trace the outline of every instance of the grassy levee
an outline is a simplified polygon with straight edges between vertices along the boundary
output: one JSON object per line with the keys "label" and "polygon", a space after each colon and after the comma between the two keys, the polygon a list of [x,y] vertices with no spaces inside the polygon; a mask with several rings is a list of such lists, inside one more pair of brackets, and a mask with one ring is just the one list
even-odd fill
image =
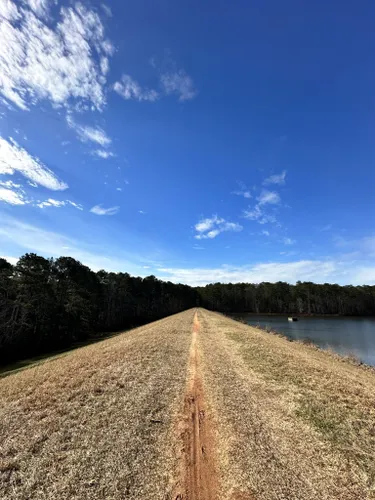
{"label": "grassy levee", "polygon": [[202,373],[207,395],[216,424],[217,455],[222,483],[221,498],[236,498],[264,500],[305,500],[320,499],[361,500],[375,498],[375,372],[346,362],[325,352],[263,332],[220,315],[200,309],[199,314],[201,333],[199,339],[202,356]]}
{"label": "grassy levee", "polygon": [[[195,310],[186,311],[75,351],[0,379],[0,498],[6,500],[76,500],[80,499],[135,500],[375,500],[375,371],[352,364],[318,349],[268,334],[215,313],[199,308],[193,324]],[[194,489],[187,479],[194,478]]]}
{"label": "grassy levee", "polygon": [[0,380],[0,498],[5,500],[52,499],[165,499],[172,493],[179,465],[176,461],[177,438],[173,430],[173,422],[179,410],[185,389],[186,373],[194,311],[190,310],[141,327],[118,336],[71,352],[67,355],[8,376]]}

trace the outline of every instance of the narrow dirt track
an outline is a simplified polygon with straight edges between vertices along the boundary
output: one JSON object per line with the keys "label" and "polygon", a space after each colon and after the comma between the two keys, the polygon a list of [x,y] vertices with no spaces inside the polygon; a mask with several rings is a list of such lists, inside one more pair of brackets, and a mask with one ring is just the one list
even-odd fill
{"label": "narrow dirt track", "polygon": [[264,333],[203,309],[184,312],[70,353],[65,356],[0,379],[0,498],[6,500],[50,499],[169,500],[375,500],[375,372],[355,366],[329,354]]}
{"label": "narrow dirt track", "polygon": [[199,335],[200,326],[197,313],[194,314],[192,337],[190,349],[187,385],[184,400],[184,418],[180,425],[181,444],[183,444],[181,466],[181,483],[177,487],[177,491],[173,494],[176,500],[186,499],[191,500],[215,500],[217,496],[217,480],[214,461],[214,444],[212,434],[211,423],[207,417],[207,413],[200,367],[200,355],[198,350],[197,339]]}

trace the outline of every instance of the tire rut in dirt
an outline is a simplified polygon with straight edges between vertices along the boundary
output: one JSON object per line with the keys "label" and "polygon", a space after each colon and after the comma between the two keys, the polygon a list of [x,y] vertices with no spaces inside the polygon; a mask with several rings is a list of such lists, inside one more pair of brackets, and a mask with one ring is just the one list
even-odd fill
{"label": "tire rut in dirt", "polygon": [[183,447],[182,462],[181,485],[174,496],[174,500],[217,500],[217,481],[213,455],[214,449],[213,435],[210,426],[210,422],[206,415],[203,383],[200,372],[199,359],[199,353],[197,345],[197,340],[199,329],[199,323],[197,313],[194,318],[191,348],[188,369],[189,376],[184,401],[184,416],[181,437]]}

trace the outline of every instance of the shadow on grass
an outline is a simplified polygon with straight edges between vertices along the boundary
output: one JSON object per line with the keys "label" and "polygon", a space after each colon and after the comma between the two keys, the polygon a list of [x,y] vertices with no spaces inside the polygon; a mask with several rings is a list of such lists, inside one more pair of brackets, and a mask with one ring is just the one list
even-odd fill
{"label": "shadow on grass", "polygon": [[78,349],[89,345],[98,343],[117,336],[130,330],[131,328],[117,332],[116,332],[103,336],[92,338],[82,342],[76,342],[66,348],[49,352],[29,358],[23,359],[6,365],[0,366],[0,379],[40,364],[42,364],[50,362],[67,355],[71,352]]}

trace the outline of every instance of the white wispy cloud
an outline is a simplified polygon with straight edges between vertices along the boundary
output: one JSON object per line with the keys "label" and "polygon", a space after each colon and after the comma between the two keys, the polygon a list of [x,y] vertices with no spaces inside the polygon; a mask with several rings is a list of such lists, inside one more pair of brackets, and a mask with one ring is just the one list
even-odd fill
{"label": "white wispy cloud", "polygon": [[286,172],[285,170],[280,174],[276,174],[272,175],[264,180],[263,183],[266,184],[271,184],[284,185],[285,183]]}
{"label": "white wispy cloud", "polygon": [[0,180],[0,186],[5,187],[9,189],[17,189],[21,188],[21,185],[17,183],[16,183],[11,180],[3,181],[5,180]]}
{"label": "white wispy cloud", "polygon": [[196,239],[212,239],[219,235],[220,233],[230,231],[237,232],[242,231],[243,228],[240,224],[226,221],[226,220],[214,214],[211,218],[207,218],[203,219],[196,224],[195,229],[197,233],[195,236]]}
{"label": "white wispy cloud", "polygon": [[2,250],[4,255],[10,255],[12,259],[18,260],[14,255],[19,256],[18,250],[16,254],[9,249],[16,247],[24,249],[24,251],[33,251],[38,253],[47,257],[60,257],[61,255],[70,256],[80,261],[95,271],[102,269],[115,272],[121,271],[136,274],[140,274],[140,265],[146,263],[139,257],[139,264],[135,264],[138,255],[130,255],[124,250],[120,251],[121,257],[108,253],[107,249],[98,244],[91,243],[88,245],[83,241],[77,240],[56,232],[46,230],[9,216],[5,214],[1,214],[0,219],[0,240],[2,244]]}
{"label": "white wispy cloud", "polygon": [[15,205],[24,205],[27,203],[27,199],[26,199],[24,194],[19,190],[15,190],[7,188],[0,187],[0,202],[4,202],[8,204]]}
{"label": "white wispy cloud", "polygon": [[3,0],[0,4],[0,78],[0,91],[5,99],[24,110],[42,100],[49,100],[54,107],[71,107],[103,109],[105,102],[105,94],[106,74],[108,70],[108,59],[115,49],[105,36],[104,27],[98,14],[78,2],[68,7],[61,7],[59,11],[59,19],[52,22],[47,15],[50,2],[46,0],[28,0],[20,4],[11,0]]}
{"label": "white wispy cloud", "polygon": [[139,83],[135,80],[129,75],[123,74],[121,80],[116,82],[113,87],[116,92],[126,100],[149,101],[153,102],[157,100],[160,96],[158,92],[152,89],[142,88]]}
{"label": "white wispy cloud", "polygon": [[69,204],[75,208],[77,208],[79,210],[83,210],[83,209],[82,205],[72,201],[68,200],[66,200],[66,203]]}
{"label": "white wispy cloud", "polygon": [[44,201],[40,201],[35,205],[40,208],[53,207],[57,208],[64,207],[68,205],[70,205],[80,210],[84,210],[83,209],[82,205],[76,203],[69,200],[57,200],[50,198]]}
{"label": "white wispy cloud", "polygon": [[112,17],[112,12],[111,8],[107,5],[105,4],[101,4],[101,7],[105,13],[108,17]]}
{"label": "white wispy cloud", "polygon": [[26,192],[22,186],[10,180],[4,181],[0,180],[0,202],[6,203],[12,205],[28,205],[41,208],[52,207],[58,208],[62,207],[71,206],[83,211],[82,205],[70,200],[56,200],[52,198],[43,201],[34,199],[33,197],[27,196]]}
{"label": "white wispy cloud", "polygon": [[254,207],[246,209],[243,213],[244,218],[258,222],[260,224],[273,223],[277,222],[276,216],[272,213],[268,213],[267,205],[278,205],[280,202],[280,197],[278,193],[274,191],[263,190],[257,198],[258,203]]}
{"label": "white wispy cloud", "polygon": [[176,283],[184,283],[194,286],[198,286],[218,282],[227,283],[246,282],[253,283],[282,281],[293,283],[299,280],[320,283],[359,284],[375,284],[375,263],[364,265],[353,265],[353,263],[332,259],[325,260],[302,260],[291,262],[277,262],[261,263],[245,266],[223,266],[216,268],[164,268],[158,269],[157,275],[160,279],[169,280]]}
{"label": "white wispy cloud", "polygon": [[263,230],[262,233],[263,235],[268,237],[269,235],[270,237],[270,232],[266,230]]}
{"label": "white wispy cloud", "polygon": [[68,188],[67,184],[59,179],[52,171],[42,163],[40,159],[30,154],[16,143],[12,138],[8,141],[1,137],[0,138],[0,174],[14,175],[17,172],[21,174],[30,181],[52,190],[64,190]]}
{"label": "white wispy cloud", "polygon": [[103,159],[107,159],[113,157],[114,157],[114,153],[110,151],[102,150],[96,150],[92,152],[92,154],[99,157]]}
{"label": "white wispy cloud", "polygon": [[160,276],[171,281],[185,283],[195,286],[202,285],[207,283],[218,282],[226,283],[233,282],[244,282],[257,283],[265,281],[275,282],[282,281],[294,282],[298,280],[307,281],[325,281],[337,271],[337,267],[333,261],[324,262],[302,261],[287,263],[266,263],[256,264],[252,266],[224,266],[217,268],[201,268],[185,269],[163,268],[158,270]]}
{"label": "white wispy cloud", "polygon": [[83,142],[91,141],[96,143],[103,147],[107,147],[111,145],[112,140],[101,127],[93,127],[85,125],[78,124],[69,113],[66,118],[69,127],[76,131],[79,139]]}
{"label": "white wispy cloud", "polygon": [[65,201],[61,201],[52,199],[51,198],[47,200],[42,202],[37,203],[37,205],[39,208],[52,207],[56,207],[56,208],[65,206]]}
{"label": "white wispy cloud", "polygon": [[28,5],[33,11],[36,15],[40,17],[44,17],[48,15],[50,6],[52,4],[57,4],[57,0],[22,0],[23,4]]}
{"label": "white wispy cloud", "polygon": [[263,190],[259,196],[257,198],[258,201],[260,206],[268,204],[278,204],[280,201],[280,197],[278,193],[274,191]]}
{"label": "white wispy cloud", "polygon": [[164,91],[167,95],[174,94],[178,95],[180,101],[184,101],[193,99],[197,95],[197,91],[194,85],[192,78],[183,70],[177,70],[179,71],[174,71],[162,73],[160,77],[160,82],[162,87]]}
{"label": "white wispy cloud", "polygon": [[235,191],[232,191],[231,194],[244,197],[244,198],[248,199],[252,198],[252,194],[251,193],[247,188],[244,182],[240,181],[237,181],[237,183],[239,187],[239,189]]}
{"label": "white wispy cloud", "polygon": [[250,192],[250,191],[234,191],[230,194],[233,194],[238,196],[242,196],[247,199],[253,198]]}
{"label": "white wispy cloud", "polygon": [[358,252],[364,256],[369,256],[375,259],[375,234],[370,236],[366,236],[362,238],[358,239],[347,239],[341,236],[337,236],[333,238],[333,240],[336,246],[347,251],[349,250],[352,254],[354,252]]}
{"label": "white wispy cloud", "polygon": [[5,0],[5,1],[0,2],[0,18],[2,18],[7,21],[14,21],[18,19],[20,14],[16,5],[14,2]]}
{"label": "white wispy cloud", "polygon": [[244,218],[258,222],[259,224],[276,223],[277,221],[276,216],[272,214],[266,213],[264,211],[263,207],[261,207],[258,203],[254,208],[250,208],[244,211],[243,214]]}
{"label": "white wispy cloud", "polygon": [[[258,263],[242,266],[225,266],[209,268],[191,268],[175,267],[159,268],[155,274],[161,279],[193,285],[200,285],[220,281],[224,283],[247,282],[256,283],[264,281],[274,282],[283,281],[294,283],[299,280],[321,283],[358,284],[375,284],[375,261],[366,262],[361,259],[358,263],[332,258],[317,260],[303,260],[288,262],[276,262]],[[6,243],[30,251],[34,251],[46,256],[58,257],[63,254],[77,259],[95,271],[102,269],[115,272],[129,272],[135,275],[141,274],[141,268],[146,262],[142,262],[138,265],[131,261],[108,254],[106,250],[100,247],[96,247],[94,252],[90,243],[90,252],[85,249],[84,243],[54,232],[45,230],[1,213],[0,222],[0,239],[3,249],[3,256],[12,263],[16,262],[19,254],[7,249]],[[367,240],[368,245],[372,248],[372,243]],[[122,248],[119,253],[123,255]]]}
{"label": "white wispy cloud", "polygon": [[296,243],[296,241],[288,237],[284,237],[283,240],[282,240],[285,245],[292,245]]}
{"label": "white wispy cloud", "polygon": [[117,214],[120,208],[119,206],[110,207],[106,208],[102,207],[102,205],[96,205],[90,209],[90,213],[91,212],[97,215],[113,215]]}

